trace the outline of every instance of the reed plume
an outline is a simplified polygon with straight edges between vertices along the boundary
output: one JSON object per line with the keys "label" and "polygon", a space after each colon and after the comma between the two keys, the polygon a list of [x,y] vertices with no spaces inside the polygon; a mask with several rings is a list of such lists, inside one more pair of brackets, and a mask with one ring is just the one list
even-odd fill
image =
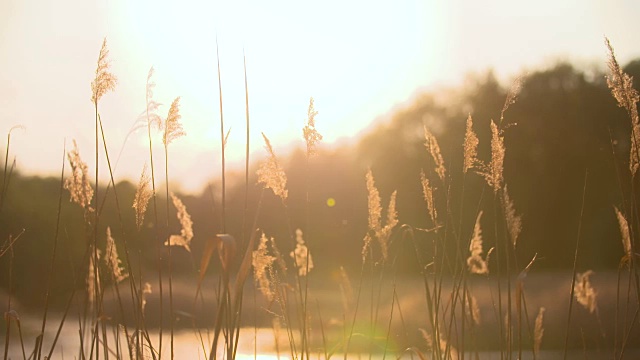
{"label": "reed plume", "polygon": [[425,145],[434,161],[435,166],[435,170],[442,182],[444,182],[446,174],[446,169],[444,165],[444,161],[441,154],[440,148],[436,139],[434,135],[424,126],[425,141],[426,139]]}
{"label": "reed plume", "polygon": [[504,139],[500,130],[493,120],[491,122],[491,131],[492,135],[491,144],[491,161],[488,165],[484,163],[480,164],[479,174],[483,176],[489,186],[493,188],[495,195],[503,186],[503,173],[505,152]]}
{"label": "reed plume", "polygon": [[147,303],[147,299],[148,295],[152,294],[152,288],[150,283],[149,282],[145,282],[141,294],[141,311],[143,315]]}
{"label": "reed plume", "polygon": [[371,245],[371,241],[376,238],[380,246],[383,259],[385,262],[388,257],[388,244],[391,233],[393,229],[398,223],[396,207],[396,190],[392,193],[387,211],[387,218],[383,227],[382,222],[382,210],[380,194],[378,190],[375,186],[375,182],[370,168],[366,175],[366,186],[368,193],[368,231],[363,240],[363,246],[362,251],[363,263],[366,259],[366,255]]}
{"label": "reed plume", "polygon": [[71,168],[72,175],[65,180],[64,187],[66,189],[70,192],[70,200],[76,203],[87,211],[91,212],[92,210],[90,205],[93,197],[93,190],[89,182],[88,167],[81,157],[75,140],[73,140],[73,149],[66,154]]}
{"label": "reed plume", "polygon": [[165,121],[163,140],[165,147],[169,145],[172,141],[176,139],[186,135],[186,133],[183,129],[181,122],[180,124],[181,115],[179,111],[180,109],[180,97],[176,97],[172,103],[169,110],[168,115]]}
{"label": "reed plume", "polygon": [[151,179],[147,171],[147,165],[145,164],[138,184],[134,199],[133,206],[131,206],[135,209],[136,217],[136,225],[139,231],[143,223],[144,218],[147,208],[148,203],[153,193],[151,189]]}
{"label": "reed plume", "polygon": [[523,77],[520,76],[515,79],[507,94],[503,108],[501,112],[500,121],[500,125],[502,125],[504,118],[504,113],[508,110],[509,106],[515,103],[517,99],[517,97],[520,93],[522,89],[523,81]]}
{"label": "reed plume", "polygon": [[619,106],[626,110],[631,120],[632,132],[631,130],[630,168],[631,174],[634,176],[640,166],[640,157],[638,143],[640,140],[640,122],[638,114],[638,110],[636,105],[640,100],[640,96],[637,90],[633,88],[633,78],[624,72],[616,60],[614,51],[610,43],[609,39],[605,37],[605,42],[608,52],[608,61],[607,63],[610,73],[607,77],[607,82],[612,94],[617,101]]}
{"label": "reed plume", "polygon": [[424,171],[421,171],[421,181],[423,192],[423,197],[427,204],[428,212],[431,220],[437,228],[437,211],[435,205],[433,193],[433,189],[430,185],[429,179],[425,176]]}
{"label": "reed plume", "polygon": [[268,254],[268,244],[269,240],[263,232],[257,249],[252,252],[252,264],[254,272],[254,278],[259,289],[268,301],[272,301],[275,295],[271,283],[269,276],[272,269],[272,265],[276,258]]}
{"label": "reed plume", "polygon": [[155,126],[158,130],[162,129],[162,121],[161,117],[157,114],[157,110],[158,110],[161,104],[157,102],[153,99],[156,83],[151,79],[155,73],[155,69],[151,67],[148,73],[146,84],[146,107],[145,111],[146,115],[146,121],[148,122],[148,126],[151,127]]}
{"label": "reed plume", "polygon": [[535,320],[534,335],[534,346],[533,350],[536,357],[539,356],[540,348],[542,340],[544,333],[543,321],[544,315],[546,309],[543,307],[541,307]]}
{"label": "reed plume", "polygon": [[483,247],[482,232],[480,222],[482,214],[482,210],[478,215],[475,223],[473,235],[469,247],[470,255],[467,259],[467,263],[470,273],[475,274],[488,274],[489,271],[488,266],[488,261],[482,258],[483,251]]}
{"label": "reed plume", "polygon": [[303,234],[302,230],[298,229],[296,231],[296,245],[295,250],[290,253],[290,256],[295,260],[294,264],[298,269],[298,275],[302,277],[307,275],[309,271],[313,269],[314,265],[313,260],[303,238]]}
{"label": "reed plume", "polygon": [[114,90],[117,83],[117,78],[109,70],[110,66],[110,62],[108,59],[109,51],[107,47],[107,41],[105,37],[99,54],[97,66],[95,73],[95,77],[91,84],[92,95],[91,99],[92,103],[97,104],[101,97],[109,91]]}
{"label": "reed plume", "polygon": [[522,221],[521,216],[516,214],[514,204],[508,193],[506,184],[503,189],[503,195],[502,199],[505,216],[507,224],[507,228],[514,248],[516,247],[518,237],[521,232],[522,228]]}
{"label": "reed plume", "polygon": [[632,254],[632,247],[629,226],[627,221],[623,214],[619,210],[618,208],[614,206],[614,210],[615,210],[618,222],[622,240],[623,247],[625,254],[625,259],[630,261]]}
{"label": "reed plume", "polygon": [[265,147],[269,155],[268,160],[261,165],[257,172],[258,178],[258,183],[263,184],[264,188],[271,188],[275,195],[280,197],[283,202],[287,199],[288,191],[286,188],[287,178],[285,173],[278,161],[271,144],[269,140],[264,133],[262,133],[265,143]]}
{"label": "reed plume", "polygon": [[121,261],[118,256],[116,245],[111,233],[110,227],[107,227],[106,234],[106,246],[104,260],[116,283],[120,282],[129,276],[121,266]]}
{"label": "reed plume", "polygon": [[175,194],[171,193],[171,198],[173,203],[177,210],[177,217],[181,225],[181,231],[180,235],[171,235],[164,245],[173,246],[181,246],[190,252],[190,243],[193,237],[193,231],[192,227],[193,223],[190,216],[182,202]]}
{"label": "reed plume", "polygon": [[594,313],[597,309],[597,293],[593,287],[590,281],[590,276],[594,273],[592,270],[588,270],[587,272],[581,273],[576,274],[576,280],[574,289],[575,295],[576,300],[587,310],[591,313]]}
{"label": "reed plume", "polygon": [[311,96],[308,111],[308,115],[307,122],[303,130],[303,135],[306,142],[307,151],[306,154],[308,158],[316,153],[316,146],[318,142],[322,140],[322,135],[316,130],[315,125],[315,117],[318,113],[314,107],[314,100]]}
{"label": "reed plume", "polygon": [[473,121],[470,113],[466,122],[466,128],[463,147],[464,148],[464,152],[463,173],[467,173],[468,170],[476,166],[477,161],[477,147],[479,143],[479,140],[473,129]]}

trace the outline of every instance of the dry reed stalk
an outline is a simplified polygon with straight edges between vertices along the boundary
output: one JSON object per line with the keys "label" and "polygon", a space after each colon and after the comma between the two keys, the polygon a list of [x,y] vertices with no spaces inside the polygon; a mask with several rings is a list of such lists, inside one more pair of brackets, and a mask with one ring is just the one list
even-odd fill
{"label": "dry reed stalk", "polygon": [[98,248],[94,250],[91,246],[90,250],[88,270],[86,278],[86,288],[88,299],[89,307],[93,309],[93,306],[96,302],[96,295],[100,288],[100,275],[99,268],[95,262],[101,258],[101,252]]}

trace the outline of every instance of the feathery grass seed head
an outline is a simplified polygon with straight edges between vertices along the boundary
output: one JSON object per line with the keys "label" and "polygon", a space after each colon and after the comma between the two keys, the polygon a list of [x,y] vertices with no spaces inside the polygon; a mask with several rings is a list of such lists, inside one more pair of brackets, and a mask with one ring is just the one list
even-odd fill
{"label": "feathery grass seed head", "polygon": [[95,74],[95,79],[92,81],[91,86],[92,94],[91,101],[95,104],[99,101],[101,97],[109,91],[114,90],[117,83],[117,78],[109,71],[110,63],[108,59],[109,51],[107,47],[107,42],[105,37],[99,54],[97,66]]}
{"label": "feathery grass seed head", "polygon": [[139,231],[143,223],[148,203],[150,199],[153,194],[150,184],[150,177],[147,171],[147,165],[145,164],[138,184],[134,199],[133,206],[131,206],[135,209],[136,215],[136,225]]}
{"label": "feathery grass seed head", "polygon": [[121,266],[121,262],[118,256],[116,245],[111,233],[110,227],[107,227],[106,234],[106,244],[105,257],[104,257],[107,267],[111,272],[116,283],[118,283],[128,277],[128,275]]}
{"label": "feathery grass seed head", "polygon": [[614,206],[614,210],[615,210],[621,234],[623,247],[625,252],[625,258],[630,259],[632,255],[632,247],[629,228],[627,220],[617,207]]}
{"label": "feathery grass seed head", "polygon": [[630,172],[634,176],[640,166],[640,156],[639,152],[640,132],[640,121],[636,104],[640,101],[640,95],[637,90],[633,88],[633,78],[624,72],[616,60],[614,51],[610,43],[608,38],[604,37],[608,52],[608,61],[607,63],[610,73],[607,77],[607,82],[612,94],[617,101],[619,106],[626,110],[631,120],[631,137],[630,141],[631,145],[630,154]]}
{"label": "feathery grass seed head", "polygon": [[180,97],[176,97],[172,103],[169,110],[165,123],[163,141],[164,145],[167,146],[174,140],[181,137],[186,135],[186,132],[184,132],[182,124],[180,122],[181,116],[180,111]]}
{"label": "feathery grass seed head", "polygon": [[263,232],[259,242],[258,248],[252,252],[252,264],[254,272],[254,277],[259,289],[269,302],[273,300],[275,294],[270,282],[269,274],[272,268],[272,265],[275,260],[275,257],[268,254],[268,247],[267,247],[269,240]]}
{"label": "feathery grass seed head", "polygon": [[444,165],[444,161],[441,154],[440,148],[436,139],[434,135],[424,125],[424,132],[426,141],[425,145],[434,161],[435,166],[435,170],[442,182],[444,182],[446,174],[446,169]]}
{"label": "feathery grass seed head", "polygon": [[483,251],[483,247],[482,232],[480,222],[482,214],[482,210],[478,215],[475,223],[473,235],[469,247],[470,255],[467,259],[467,263],[470,273],[475,274],[488,274],[489,271],[488,266],[488,261],[482,258]]}
{"label": "feathery grass seed head", "polygon": [[544,332],[543,321],[545,311],[545,307],[541,307],[535,320],[534,337],[534,354],[539,357],[540,348]]}
{"label": "feathery grass seed head", "polygon": [[190,216],[187,211],[185,206],[179,198],[175,194],[171,193],[171,196],[173,203],[177,210],[177,216],[179,221],[181,225],[181,235],[171,235],[164,245],[171,246],[181,246],[190,252],[190,243],[193,237],[193,231],[192,227],[193,223]]}
{"label": "feathery grass seed head", "polygon": [[504,113],[508,110],[509,106],[515,103],[517,99],[517,97],[520,93],[522,89],[523,81],[523,77],[519,76],[521,77],[516,78],[509,89],[501,114],[500,120],[501,126],[504,119]]}
{"label": "feathery grass seed head", "polygon": [[467,174],[467,171],[475,166],[478,161],[477,158],[477,147],[479,143],[479,140],[473,129],[473,121],[470,113],[466,122],[466,128],[464,142],[464,152],[463,173]]}
{"label": "feathery grass seed head", "polygon": [[90,210],[90,204],[93,197],[93,190],[89,182],[88,167],[87,165],[80,156],[76,141],[73,139],[73,149],[66,154],[72,170],[72,177],[65,179],[64,188],[70,191],[71,201],[76,203],[86,210]]}
{"label": "feathery grass seed head", "polygon": [[576,278],[575,282],[574,291],[577,302],[579,303],[592,314],[597,310],[597,293],[593,287],[590,281],[590,276],[594,274],[592,270],[588,270],[587,272],[581,273],[576,274]]}
{"label": "feathery grass seed head", "polygon": [[309,271],[313,269],[314,265],[313,260],[303,238],[303,234],[302,230],[298,229],[296,231],[296,245],[295,250],[290,253],[290,256],[294,259],[294,263],[298,270],[298,275],[302,277],[307,275]]}
{"label": "feathery grass seed head", "polygon": [[505,152],[504,139],[498,127],[492,119],[491,124],[492,139],[491,140],[491,164],[481,172],[487,182],[493,189],[495,195],[503,186],[503,173]]}
{"label": "feathery grass seed head", "polygon": [[429,180],[424,173],[424,171],[421,171],[421,181],[423,192],[423,196],[425,201],[426,201],[429,214],[430,218],[435,226],[437,226],[437,211],[435,205],[433,193],[433,189],[430,185]]}
{"label": "feathery grass seed head", "polygon": [[521,216],[516,214],[514,204],[509,195],[507,189],[506,184],[503,189],[503,195],[502,199],[504,208],[508,231],[511,238],[512,244],[515,249],[515,245],[516,247],[518,237],[522,229],[522,221]]}
{"label": "feathery grass seed head", "polygon": [[280,197],[284,202],[287,198],[289,192],[286,188],[287,178],[284,171],[279,163],[269,140],[264,133],[262,133],[265,143],[265,147],[269,155],[268,160],[261,165],[257,172],[259,183],[263,184],[264,188],[271,188],[275,195]]}
{"label": "feathery grass seed head", "polygon": [[316,144],[323,139],[321,134],[316,130],[315,125],[315,117],[318,113],[314,107],[314,100],[311,96],[308,110],[308,114],[307,123],[303,129],[303,135],[306,142],[307,152],[307,157],[310,157],[315,154],[316,150]]}
{"label": "feathery grass seed head", "polygon": [[149,128],[154,126],[158,129],[162,129],[162,119],[157,113],[160,104],[153,99],[154,91],[156,84],[152,79],[155,72],[154,68],[152,66],[148,73],[146,84],[146,109],[145,113]]}

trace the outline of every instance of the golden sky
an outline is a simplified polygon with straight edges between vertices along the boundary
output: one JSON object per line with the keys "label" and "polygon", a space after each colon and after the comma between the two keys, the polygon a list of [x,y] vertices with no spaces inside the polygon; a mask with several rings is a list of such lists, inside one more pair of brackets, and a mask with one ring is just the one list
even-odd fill
{"label": "golden sky", "polygon": [[[11,156],[16,156],[19,171],[29,174],[56,174],[60,172],[63,144],[76,138],[81,154],[92,170],[94,166],[94,117],[90,88],[102,39],[107,38],[113,70],[119,81],[115,91],[104,96],[100,104],[110,155],[115,160],[133,123],[145,106],[145,81],[150,66],[156,67],[156,100],[164,104],[159,113],[165,115],[172,100],[180,95],[185,136],[170,145],[170,171],[175,185],[196,192],[210,178],[219,176],[219,112],[216,67],[216,35],[219,41],[226,127],[231,129],[227,155],[230,162],[243,161],[245,136],[243,50],[247,55],[254,158],[263,156],[261,132],[265,132],[282,156],[290,145],[303,145],[301,135],[310,96],[315,97],[318,130],[324,135],[324,146],[358,135],[375,120],[422,89],[460,83],[467,73],[493,67],[502,80],[564,58],[583,66],[605,65],[604,34],[610,38],[621,63],[640,56],[640,21],[640,1],[468,1],[464,0],[442,1],[249,1],[3,0],[0,6],[0,133],[4,136],[14,124],[26,127],[12,133]],[[144,132],[133,134],[125,144],[115,177],[137,179],[149,155]],[[159,164],[155,171],[165,172]]]}

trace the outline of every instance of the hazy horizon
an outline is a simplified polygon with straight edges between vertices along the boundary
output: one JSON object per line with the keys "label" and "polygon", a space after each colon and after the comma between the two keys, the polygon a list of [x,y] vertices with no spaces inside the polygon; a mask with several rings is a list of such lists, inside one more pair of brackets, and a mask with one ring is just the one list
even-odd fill
{"label": "hazy horizon", "polygon": [[[322,147],[351,142],[377,122],[422,91],[462,86],[466,74],[493,69],[500,80],[506,83],[511,77],[564,60],[585,68],[596,66],[603,69],[606,55],[602,37],[609,36],[621,64],[640,56],[640,49],[633,38],[640,26],[633,18],[640,4],[628,1],[611,4],[573,1],[558,5],[551,1],[525,5],[496,0],[489,5],[457,0],[443,5],[433,1],[326,3],[316,7],[288,1],[265,4],[259,2],[217,3],[208,7],[194,1],[177,4],[149,2],[128,3],[123,1],[87,3],[78,0],[64,3],[9,0],[3,4],[0,66],[5,69],[0,76],[0,134],[5,134],[16,124],[26,128],[13,133],[10,158],[17,157],[17,169],[24,174],[57,175],[60,171],[63,144],[75,139],[90,168],[94,165],[94,127],[90,88],[102,39],[107,38],[113,72],[119,79],[116,89],[101,100],[100,111],[104,124],[110,155],[114,161],[126,136],[144,105],[144,85],[149,67],[156,68],[156,100],[165,105],[158,112],[164,116],[172,99],[181,95],[183,122],[187,135],[171,144],[169,157],[173,184],[186,192],[198,192],[209,179],[219,177],[219,113],[216,65],[216,36],[219,43],[226,129],[230,129],[227,160],[231,167],[244,161],[245,122],[243,56],[246,52],[250,102],[252,162],[264,155],[261,131],[268,135],[280,156],[285,157],[293,146],[303,146],[302,131],[310,96],[315,98],[318,131],[324,136]],[[148,156],[146,137],[142,131],[129,137],[115,176],[136,181]],[[103,158],[100,171],[107,181]],[[156,171],[164,172],[163,165],[156,164]]]}

